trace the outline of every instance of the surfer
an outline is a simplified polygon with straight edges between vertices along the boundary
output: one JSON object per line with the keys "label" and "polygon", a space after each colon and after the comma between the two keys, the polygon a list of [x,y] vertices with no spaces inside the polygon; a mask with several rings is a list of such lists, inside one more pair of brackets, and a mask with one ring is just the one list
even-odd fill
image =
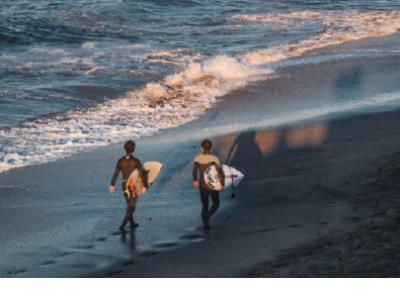
{"label": "surfer", "polygon": [[126,200],[127,206],[126,213],[124,218],[119,228],[120,232],[126,232],[125,227],[129,221],[131,230],[140,225],[134,222],[133,215],[135,210],[138,197],[134,183],[128,185],[127,182],[129,177],[133,171],[137,170],[139,174],[146,189],[148,188],[147,176],[145,175],[145,171],[141,163],[138,159],[133,156],[133,153],[135,149],[135,141],[129,140],[124,144],[124,148],[127,154],[118,160],[114,172],[109,189],[111,193],[115,193],[115,183],[121,170],[123,175],[122,186],[123,194]]}
{"label": "surfer", "polygon": [[[211,153],[212,146],[212,142],[206,138],[201,144],[202,149],[202,153],[195,158],[193,162],[193,184],[195,188],[199,189],[202,204],[202,208],[201,215],[203,223],[203,230],[209,230],[210,226],[209,221],[212,216],[217,210],[219,206],[220,199],[219,198],[219,191],[211,189],[205,184],[204,179],[204,172],[210,165],[215,165],[218,173],[218,176],[222,186],[222,190],[224,186],[223,176],[220,161],[216,156]],[[209,197],[212,201],[212,205],[209,210]]]}

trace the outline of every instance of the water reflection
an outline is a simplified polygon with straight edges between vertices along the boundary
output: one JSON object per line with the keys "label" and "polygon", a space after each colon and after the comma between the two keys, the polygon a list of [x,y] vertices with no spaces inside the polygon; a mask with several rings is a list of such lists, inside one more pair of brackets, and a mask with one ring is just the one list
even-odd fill
{"label": "water reflection", "polygon": [[277,149],[279,141],[279,136],[278,132],[274,131],[261,131],[256,133],[255,138],[255,144],[257,144],[259,148],[263,155],[274,152]]}
{"label": "water reflection", "polygon": [[314,147],[321,145],[327,137],[328,131],[327,125],[322,123],[316,123],[312,124],[287,128],[280,130],[268,130],[244,132],[240,134],[235,134],[218,138],[214,142],[215,148],[219,156],[227,163],[239,168],[244,164],[260,161],[267,155],[273,154],[282,149],[288,149]]}
{"label": "water reflection", "polygon": [[299,148],[304,147],[317,146],[321,144],[325,140],[327,133],[327,128],[325,124],[318,123],[310,126],[304,127],[298,127],[292,128],[287,132],[286,137],[286,144],[288,148]]}
{"label": "water reflection", "polygon": [[136,235],[136,231],[134,230],[131,231],[122,233],[121,234],[121,241],[123,244],[128,246],[132,253],[136,253],[137,251]]}

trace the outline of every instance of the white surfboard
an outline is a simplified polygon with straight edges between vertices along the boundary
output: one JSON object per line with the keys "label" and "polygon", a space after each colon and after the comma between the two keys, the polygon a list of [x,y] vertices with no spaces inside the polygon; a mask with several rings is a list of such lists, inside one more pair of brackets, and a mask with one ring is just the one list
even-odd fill
{"label": "white surfboard", "polygon": [[[228,190],[233,189],[238,186],[241,181],[244,177],[242,173],[236,169],[232,167],[227,165],[223,165],[224,181],[224,190]],[[221,191],[222,187],[219,179],[217,169],[215,165],[211,165],[211,166],[207,168],[204,172],[204,181],[206,185],[210,188],[214,190]]]}
{"label": "white surfboard", "polygon": [[[157,177],[162,167],[162,164],[156,161],[148,161],[150,162],[145,162],[143,166],[146,172],[147,179],[148,181],[149,187],[153,184]],[[127,191],[124,191],[130,194],[130,192],[128,188],[132,183],[136,190],[136,194],[139,196],[145,193],[144,188],[145,188],[142,179],[137,170],[136,170],[132,172],[127,181]]]}

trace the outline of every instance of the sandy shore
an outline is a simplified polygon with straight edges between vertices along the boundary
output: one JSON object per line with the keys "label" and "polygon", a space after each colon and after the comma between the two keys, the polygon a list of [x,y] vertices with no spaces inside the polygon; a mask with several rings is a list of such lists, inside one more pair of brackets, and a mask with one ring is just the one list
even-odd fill
{"label": "sandy shore", "polygon": [[[139,204],[135,219],[142,225],[133,233],[123,236],[113,234],[119,224],[125,205],[120,194],[109,195],[107,189],[115,161],[121,154],[121,145],[108,146],[51,163],[13,170],[0,175],[0,277],[75,277],[80,276],[157,277],[296,276],[374,276],[378,272],[358,269],[355,262],[351,271],[343,271],[340,264],[329,274],[329,264],[342,258],[350,260],[355,232],[373,246],[375,237],[367,235],[371,226],[387,233],[385,243],[391,243],[388,251],[393,254],[394,240],[386,228],[392,228],[397,209],[397,191],[387,182],[396,178],[391,172],[392,162],[398,160],[400,121],[397,103],[387,102],[398,89],[398,73],[400,62],[398,55],[393,54],[380,57],[350,58],[327,62],[287,67],[281,70],[278,78],[254,84],[224,97],[223,101],[193,123],[138,140],[137,155],[143,160],[159,160],[165,166],[157,182]],[[213,137],[217,154],[225,161],[241,170],[246,176],[233,200],[228,193],[223,195],[221,207],[212,223],[214,229],[206,235],[200,229],[200,204],[197,191],[192,188],[190,172],[192,157],[198,153],[200,140],[206,137]],[[369,99],[372,105],[351,107],[355,103]],[[373,189],[374,182],[385,188]],[[321,268],[315,272],[314,259]],[[392,270],[379,276],[397,273]],[[373,255],[386,254],[378,251]],[[326,250],[326,244],[333,246]]]}
{"label": "sandy shore", "polygon": [[[324,268],[333,264],[337,269],[331,276],[384,276],[391,273],[377,273],[356,267],[368,265],[380,268],[379,264],[388,261],[369,261],[370,257],[392,253],[398,242],[392,243],[398,236],[395,230],[385,231],[386,226],[392,223],[392,216],[397,214],[399,208],[398,187],[389,173],[396,169],[391,162],[398,159],[400,118],[398,111],[345,119],[324,123],[311,124],[274,130],[249,132],[217,139],[221,157],[235,142],[237,149],[232,157],[232,164],[239,167],[247,175],[234,200],[234,208],[218,215],[214,222],[215,228],[206,236],[197,231],[190,234],[194,238],[205,239],[200,242],[166,252],[154,250],[149,258],[136,261],[133,266],[125,267],[117,266],[106,276],[137,277],[204,277],[249,276],[320,276],[329,275]],[[389,246],[374,253],[368,253],[368,248],[359,249],[365,256],[349,250],[352,246],[351,238],[357,231],[360,239],[369,240],[369,247],[377,247],[382,244],[365,234],[371,226],[381,227],[388,239]],[[372,193],[370,187],[375,185],[381,186]],[[380,178],[388,173],[390,182]],[[321,240],[333,248],[327,250]],[[350,258],[354,265],[346,264]],[[314,256],[320,261],[313,261]],[[335,263],[343,260],[343,264]]]}
{"label": "sandy shore", "polygon": [[[260,127],[280,112],[291,108],[286,99],[300,99],[295,105],[307,107],[310,99],[318,99],[322,102],[332,102],[346,108],[348,98],[370,95],[380,95],[390,90],[392,85],[398,86],[392,74],[397,74],[395,55],[386,57],[349,59],[328,63],[309,65],[305,68],[287,67],[279,78],[238,91],[230,95],[216,108],[211,110],[209,115],[215,115],[211,123],[209,119],[200,120],[192,125],[223,132],[230,118],[232,126],[244,116],[245,130],[221,136],[214,140],[219,154],[223,159],[244,172],[246,176],[237,193],[237,199],[226,198],[225,202],[233,203],[233,208],[218,214],[214,221],[214,229],[207,236],[197,230],[183,237],[197,239],[198,243],[165,252],[154,248],[150,258],[135,261],[133,266],[126,267],[117,265],[106,273],[96,274],[101,276],[136,277],[254,277],[282,276],[303,277],[340,276],[351,277],[392,276],[397,274],[396,268],[389,268],[397,262],[393,252],[397,245],[396,218],[398,207],[398,186],[392,182],[400,144],[398,138],[400,121],[398,112],[385,112],[362,115],[340,115],[343,111],[339,109],[328,117],[323,116],[312,121],[296,123],[289,126],[271,126],[266,129],[251,130],[252,127]],[[383,231],[386,238],[383,242],[377,238]],[[366,40],[352,45],[365,47]],[[367,235],[371,227],[376,235]],[[331,245],[330,250],[324,251],[326,244]],[[358,253],[353,247],[354,242],[358,245]],[[381,44],[381,39],[371,42]],[[379,255],[388,259],[378,260]],[[266,110],[265,101],[269,102]]]}
{"label": "sandy shore", "polygon": [[371,277],[375,278],[382,277],[400,277],[399,258],[400,235],[399,230],[400,222],[400,150],[387,161],[367,177],[362,178],[360,189],[357,193],[352,216],[343,220],[355,224],[351,230],[339,230],[296,248],[287,250],[275,259],[261,264],[242,273],[242,277]]}

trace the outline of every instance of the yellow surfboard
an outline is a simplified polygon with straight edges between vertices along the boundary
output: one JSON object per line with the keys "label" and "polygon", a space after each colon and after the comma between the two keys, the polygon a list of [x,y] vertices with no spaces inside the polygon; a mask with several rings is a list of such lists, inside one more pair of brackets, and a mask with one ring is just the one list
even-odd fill
{"label": "yellow surfboard", "polygon": [[[150,162],[145,162],[143,166],[146,172],[146,174],[149,186],[150,187],[156,179],[162,167],[162,164],[156,161],[148,161]],[[137,196],[141,195],[145,193],[144,189],[144,185],[140,175],[138,171],[136,170],[132,172],[127,181],[127,187],[132,186],[134,186],[136,190],[136,194]]]}

